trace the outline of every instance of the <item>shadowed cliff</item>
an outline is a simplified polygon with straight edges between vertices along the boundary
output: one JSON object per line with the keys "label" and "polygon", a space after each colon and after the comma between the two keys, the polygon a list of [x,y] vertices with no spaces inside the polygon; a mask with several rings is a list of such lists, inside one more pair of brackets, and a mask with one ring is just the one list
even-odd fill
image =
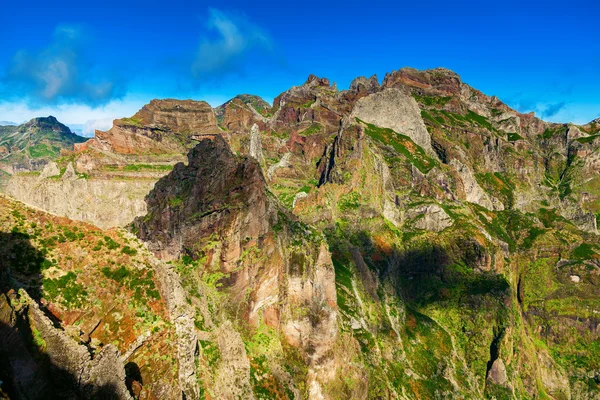
{"label": "shadowed cliff", "polygon": [[102,355],[89,363],[84,362],[92,358],[86,347],[78,345],[64,334],[58,321],[49,318],[49,314],[39,304],[41,293],[41,267],[47,261],[44,254],[31,245],[27,234],[14,230],[10,232],[0,232],[0,376],[2,391],[11,399],[127,399],[129,395],[118,382],[119,374],[118,369],[109,368],[108,361],[117,362],[113,348],[102,351]]}

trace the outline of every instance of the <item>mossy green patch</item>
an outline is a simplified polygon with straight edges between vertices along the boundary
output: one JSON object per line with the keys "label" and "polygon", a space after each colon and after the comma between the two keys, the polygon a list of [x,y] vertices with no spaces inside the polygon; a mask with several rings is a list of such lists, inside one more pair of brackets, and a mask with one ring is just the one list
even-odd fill
{"label": "mossy green patch", "polygon": [[598,246],[594,244],[587,243],[583,242],[578,247],[573,250],[572,255],[575,259],[585,260],[594,258],[598,258],[599,255],[597,251],[598,250]]}
{"label": "mossy green patch", "polygon": [[515,132],[510,132],[512,133],[507,133],[507,137],[508,141],[513,142],[520,140],[523,140],[523,137],[517,133]]}
{"label": "mossy green patch", "polygon": [[405,157],[423,173],[427,173],[433,168],[438,166],[438,162],[426,154],[426,152],[409,137],[405,135],[396,132],[391,129],[378,127],[372,124],[366,123],[357,119],[360,122],[366,125],[365,131],[368,136],[385,145],[391,146],[394,150]]}
{"label": "mossy green patch", "polygon": [[33,146],[28,149],[30,156],[34,158],[52,158],[58,156],[59,152],[60,151],[44,143],[40,143]]}
{"label": "mossy green patch", "polygon": [[357,192],[351,192],[340,196],[338,203],[338,209],[343,212],[351,210],[355,210],[359,208],[361,204],[360,198],[360,194]]}
{"label": "mossy green patch", "polygon": [[78,276],[73,272],[68,272],[67,274],[55,279],[43,279],[43,288],[45,296],[51,301],[57,301],[68,308],[78,308],[82,307],[87,298],[88,293],[87,292],[82,285],[76,282]]}
{"label": "mossy green patch", "polygon": [[585,137],[577,138],[576,141],[580,142],[578,143],[586,144],[594,142],[599,136],[600,138],[600,134],[595,134],[597,135],[592,135]]}
{"label": "mossy green patch", "polygon": [[321,125],[317,123],[313,123],[311,126],[304,130],[299,133],[302,137],[303,136],[307,137],[315,134],[320,132],[321,130]]}
{"label": "mossy green patch", "polygon": [[160,298],[160,294],[156,288],[153,279],[153,271],[148,269],[130,269],[124,266],[120,266],[119,268],[113,269],[106,267],[102,268],[101,272],[106,277],[115,281],[121,285],[126,287],[134,293],[133,297],[136,302],[143,303],[148,300],[158,299]]}
{"label": "mossy green patch", "polygon": [[452,97],[448,97],[426,96],[422,96],[415,94],[413,94],[413,98],[414,97],[416,101],[427,106],[443,106],[451,100],[452,100]]}
{"label": "mossy green patch", "polygon": [[138,127],[142,127],[143,125],[141,120],[137,118],[133,117],[129,117],[131,118],[123,118],[119,121],[121,121],[126,124]]}

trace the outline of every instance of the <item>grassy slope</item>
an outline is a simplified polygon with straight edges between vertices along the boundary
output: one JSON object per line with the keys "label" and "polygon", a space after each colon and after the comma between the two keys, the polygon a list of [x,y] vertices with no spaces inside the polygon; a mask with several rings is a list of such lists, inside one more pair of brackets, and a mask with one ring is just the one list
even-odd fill
{"label": "grassy slope", "polygon": [[[177,369],[176,350],[174,346],[175,329],[169,321],[151,265],[150,256],[138,242],[123,231],[117,230],[103,231],[90,225],[47,214],[27,207],[20,203],[0,196],[0,231],[4,239],[0,245],[4,260],[11,268],[13,278],[27,285],[30,295],[45,304],[48,311],[61,321],[61,325],[70,331],[88,334],[93,348],[108,343],[114,343],[123,355],[140,335],[150,335],[143,345],[126,361],[138,365],[145,388],[150,388],[159,382],[176,385]],[[78,341],[84,337],[73,336]]]}

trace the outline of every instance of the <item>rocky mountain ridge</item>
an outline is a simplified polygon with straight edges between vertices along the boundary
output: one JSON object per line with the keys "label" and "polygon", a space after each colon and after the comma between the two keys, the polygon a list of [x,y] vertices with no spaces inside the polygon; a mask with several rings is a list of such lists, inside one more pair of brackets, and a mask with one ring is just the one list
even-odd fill
{"label": "rocky mountain ridge", "polygon": [[[348,90],[340,91],[326,79],[310,75],[306,82],[279,95],[271,108],[253,96],[239,96],[214,110],[201,103],[153,102],[131,119],[116,121],[109,134],[101,133],[34,179],[38,189],[22,195],[26,202],[38,192],[49,193],[41,206],[99,179],[120,180],[125,191],[104,203],[128,208],[127,223],[137,216],[131,228],[157,257],[155,273],[161,277],[156,286],[178,287],[167,302],[180,341],[177,346],[177,382],[169,383],[169,393],[184,392],[187,398],[513,398],[600,399],[598,345],[600,322],[600,243],[596,223],[599,207],[597,121],[582,126],[547,123],[530,114],[523,114],[465,84],[456,73],[445,69],[421,71],[406,68],[387,74],[380,85],[376,77],[355,79]],[[144,178],[149,183],[144,207],[134,210],[128,201],[141,202],[142,190],[133,195],[127,190]],[[60,213],[97,222],[82,204]],[[56,191],[40,189],[61,182]],[[23,177],[15,176],[17,182],[29,185]],[[189,147],[187,164],[182,158]]]}

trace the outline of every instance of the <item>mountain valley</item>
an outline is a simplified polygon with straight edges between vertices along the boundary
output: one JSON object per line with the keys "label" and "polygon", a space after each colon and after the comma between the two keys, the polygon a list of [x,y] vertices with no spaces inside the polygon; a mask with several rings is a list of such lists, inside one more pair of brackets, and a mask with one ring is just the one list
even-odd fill
{"label": "mountain valley", "polygon": [[153,100],[131,117],[115,120],[112,127],[88,139],[75,135],[53,117],[38,118],[20,126],[0,126],[0,329],[5,340],[0,343],[0,397],[19,399],[74,398],[199,399],[600,399],[600,167],[600,118],[583,125],[551,123],[518,111],[464,83],[456,73],[442,68],[427,70],[405,68],[386,74],[385,79],[359,77],[341,91],[327,79],[313,76],[277,96],[272,105],[255,95],[239,95],[215,109],[202,100]]}

